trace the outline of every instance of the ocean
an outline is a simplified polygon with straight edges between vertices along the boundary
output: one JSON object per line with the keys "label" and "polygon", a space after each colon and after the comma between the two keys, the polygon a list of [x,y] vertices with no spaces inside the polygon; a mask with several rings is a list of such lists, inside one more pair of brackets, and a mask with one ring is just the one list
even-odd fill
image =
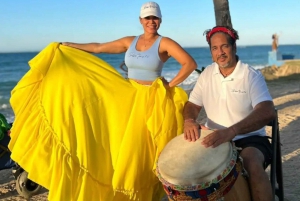
{"label": "ocean", "polygon": [[[38,52],[24,52],[20,53],[0,53],[0,112],[7,118],[9,122],[13,122],[14,116],[12,109],[9,102],[11,91],[22,77],[29,69],[28,61],[30,60],[38,54]],[[243,63],[247,63],[251,65],[256,69],[260,69],[267,66],[268,60],[268,53],[271,49],[271,46],[265,45],[267,46],[238,46],[237,53]],[[208,47],[201,47],[197,48],[184,48],[196,61],[198,65],[198,70],[212,63],[210,52]],[[96,54],[96,55],[110,64],[120,72],[125,77],[125,72],[119,68],[124,58],[124,54]],[[171,80],[176,75],[180,68],[180,66],[172,57],[165,63],[162,74],[167,80]],[[300,45],[279,45],[279,51],[284,54],[291,54],[295,55],[295,59],[300,59]],[[193,72],[180,86],[187,90],[188,90],[192,87],[198,76],[198,72]]]}

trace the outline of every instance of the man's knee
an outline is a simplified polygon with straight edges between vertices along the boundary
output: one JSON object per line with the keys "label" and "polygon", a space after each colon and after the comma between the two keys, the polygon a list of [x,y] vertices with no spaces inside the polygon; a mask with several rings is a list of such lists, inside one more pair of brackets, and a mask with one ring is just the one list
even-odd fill
{"label": "man's knee", "polygon": [[[242,149],[243,155],[246,161],[252,154],[256,154],[259,153],[254,150],[256,149],[245,149],[248,148],[254,148],[258,149],[263,156],[263,165],[264,169],[271,163],[272,153],[272,148],[269,140],[268,137],[262,136],[252,136],[244,138],[235,141],[235,146],[241,149]],[[255,155],[255,157],[251,158],[252,161],[256,159],[261,160],[262,158],[260,154],[258,155],[260,156]]]}
{"label": "man's knee", "polygon": [[256,148],[254,147],[245,147],[240,153],[241,158],[242,156],[244,167],[249,173],[251,172],[255,173],[255,172],[260,170],[264,170],[264,156],[262,152]]}

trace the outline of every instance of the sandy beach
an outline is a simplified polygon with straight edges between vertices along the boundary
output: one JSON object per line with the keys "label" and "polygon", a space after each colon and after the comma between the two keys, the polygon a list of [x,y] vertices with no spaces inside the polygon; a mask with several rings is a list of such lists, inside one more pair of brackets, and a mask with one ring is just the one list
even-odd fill
{"label": "sandy beach", "polygon": [[[299,133],[300,123],[300,61],[291,61],[280,67],[268,67],[261,70],[265,77],[271,94],[274,100],[275,105],[278,111],[279,124],[280,130],[280,135],[282,146],[283,175],[285,200],[292,201],[300,201],[300,137]],[[15,180],[11,173],[11,170],[2,170],[0,173],[0,200],[7,201],[22,201],[26,200],[19,195],[15,189]],[[47,201],[47,190],[43,189],[39,194],[34,196],[29,200],[36,201]],[[202,120],[205,118],[205,114],[201,114],[198,119]],[[272,134],[269,129],[267,129],[268,135]]]}

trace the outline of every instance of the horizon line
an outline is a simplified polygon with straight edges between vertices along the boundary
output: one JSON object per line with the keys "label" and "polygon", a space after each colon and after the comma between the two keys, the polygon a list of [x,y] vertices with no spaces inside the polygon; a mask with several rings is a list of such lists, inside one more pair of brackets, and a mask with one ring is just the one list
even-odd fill
{"label": "horizon line", "polygon": [[[10,51],[4,52],[0,51],[0,54],[4,54],[19,53],[37,53],[43,50],[43,49],[39,50],[25,51]],[[272,47],[271,46],[270,44],[265,44],[249,45],[238,45],[237,43],[237,48],[241,47],[245,47],[260,46],[268,46]],[[209,48],[209,46],[181,46],[184,48]],[[278,47],[282,46],[295,45],[295,46],[300,45],[300,44],[280,44]]]}

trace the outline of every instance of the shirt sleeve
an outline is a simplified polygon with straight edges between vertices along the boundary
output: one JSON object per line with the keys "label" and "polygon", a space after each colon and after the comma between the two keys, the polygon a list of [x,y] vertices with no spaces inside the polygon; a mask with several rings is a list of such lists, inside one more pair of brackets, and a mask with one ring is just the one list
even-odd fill
{"label": "shirt sleeve", "polygon": [[203,94],[202,91],[203,77],[201,73],[193,89],[190,94],[189,98],[189,102],[193,103],[194,104],[199,106],[203,106],[202,95]]}
{"label": "shirt sleeve", "polygon": [[250,96],[253,108],[258,104],[264,101],[272,101],[272,98],[270,94],[264,77],[260,71],[256,71],[256,73],[250,74],[248,75],[251,76],[249,80],[250,82]]}

